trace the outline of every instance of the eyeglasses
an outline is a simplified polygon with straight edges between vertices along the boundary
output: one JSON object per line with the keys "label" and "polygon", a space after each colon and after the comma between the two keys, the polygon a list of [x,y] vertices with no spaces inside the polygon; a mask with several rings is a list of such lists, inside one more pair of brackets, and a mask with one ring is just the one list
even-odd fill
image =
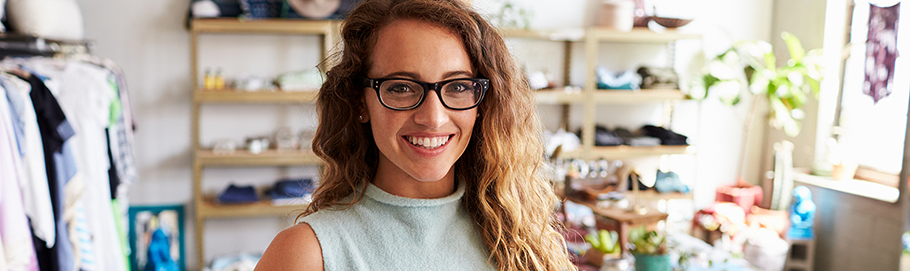
{"label": "eyeglasses", "polygon": [[362,77],[362,85],[372,87],[376,92],[381,104],[387,108],[400,111],[410,110],[419,107],[425,99],[429,91],[433,90],[438,96],[444,107],[454,110],[467,110],[476,107],[483,98],[490,85],[489,79],[469,78],[454,79],[431,83],[402,78],[386,78],[374,79]]}

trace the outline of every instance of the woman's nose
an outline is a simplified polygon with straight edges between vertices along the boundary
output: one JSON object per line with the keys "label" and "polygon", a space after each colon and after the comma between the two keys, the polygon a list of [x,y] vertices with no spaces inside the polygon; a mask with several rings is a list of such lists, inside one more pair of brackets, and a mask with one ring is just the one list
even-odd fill
{"label": "woman's nose", "polygon": [[415,109],[414,120],[417,124],[431,128],[439,128],[448,121],[448,110],[442,103],[437,93],[430,91],[421,105]]}

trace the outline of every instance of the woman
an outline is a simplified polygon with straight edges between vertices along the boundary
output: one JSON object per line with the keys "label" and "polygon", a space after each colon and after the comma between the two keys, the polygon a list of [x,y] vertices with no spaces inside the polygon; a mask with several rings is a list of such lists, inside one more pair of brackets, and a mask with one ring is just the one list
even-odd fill
{"label": "woman", "polygon": [[557,199],[539,171],[543,156],[535,104],[529,89],[523,81],[502,39],[490,25],[458,0],[366,0],[345,21],[342,32],[344,47],[339,63],[328,72],[317,101],[320,120],[312,149],[326,162],[321,184],[298,224],[280,233],[260,259],[258,270],[573,270],[553,215]]}

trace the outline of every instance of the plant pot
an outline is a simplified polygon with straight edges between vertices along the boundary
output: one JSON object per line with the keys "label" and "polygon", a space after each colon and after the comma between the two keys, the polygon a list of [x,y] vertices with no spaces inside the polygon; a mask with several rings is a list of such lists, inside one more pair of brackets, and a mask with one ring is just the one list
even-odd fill
{"label": "plant pot", "polygon": [[657,255],[653,254],[641,254],[633,253],[635,260],[634,266],[636,271],[670,271],[671,267],[669,254],[661,254]]}

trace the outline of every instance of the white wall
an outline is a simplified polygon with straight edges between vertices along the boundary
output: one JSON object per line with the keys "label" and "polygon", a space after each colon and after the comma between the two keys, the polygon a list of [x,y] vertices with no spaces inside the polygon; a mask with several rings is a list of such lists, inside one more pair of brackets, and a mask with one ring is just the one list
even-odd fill
{"label": "white wall", "polygon": [[[183,26],[188,0],[151,1],[77,0],[84,14],[86,38],[94,42],[94,54],[115,60],[125,70],[138,126],[136,152],[141,180],[130,190],[133,204],[183,203],[191,207],[191,98],[189,35]],[[713,200],[715,185],[734,182],[741,141],[744,106],[731,109],[712,99],[701,102],[682,102],[676,111],[673,128],[692,137],[699,150],[694,162],[681,164],[694,168],[688,178],[696,187],[696,206],[703,206]],[[725,1],[721,0],[655,1],[661,11],[669,15],[690,16],[696,20],[681,30],[702,33],[704,41],[678,44],[676,67],[691,77],[706,55],[712,56],[739,39],[771,39],[772,1],[760,0]],[[315,65],[318,45],[316,39],[251,35],[208,36],[201,39],[201,67],[221,66],[229,77],[246,73],[267,76]],[[241,139],[245,136],[267,134],[280,125],[289,125],[296,131],[314,125],[311,106],[274,107],[255,105],[204,106],[201,138],[204,146],[219,138]],[[262,251],[277,231],[289,224],[283,218],[213,220],[207,223],[207,260],[216,254]],[[549,1],[520,1],[535,10],[534,28],[580,27],[594,21],[593,0]],[[251,169],[206,169],[204,191],[214,193],[231,180],[241,183],[267,184],[282,176],[303,176],[315,173],[312,169],[288,169],[255,168]],[[662,46],[629,46],[603,45],[599,62],[616,69],[634,68],[641,63],[637,56],[652,56],[643,62],[666,60]],[[519,58],[526,59],[530,68],[545,67],[559,75],[562,59],[550,57],[553,48],[562,48],[545,42],[514,47]],[[577,43],[573,59],[572,84],[582,85],[584,72],[583,48]],[[188,216],[186,245],[188,266],[195,266],[195,259],[192,216]],[[606,116],[611,113],[632,108],[605,108],[598,109],[604,123],[621,123],[625,119]],[[641,119],[627,125],[640,125],[654,117],[645,112]],[[557,115],[559,109],[542,107],[544,115]],[[610,53],[620,51],[637,57],[618,58]],[[476,6],[483,7],[493,0],[474,0]],[[574,119],[574,127],[580,126],[580,108]]]}

